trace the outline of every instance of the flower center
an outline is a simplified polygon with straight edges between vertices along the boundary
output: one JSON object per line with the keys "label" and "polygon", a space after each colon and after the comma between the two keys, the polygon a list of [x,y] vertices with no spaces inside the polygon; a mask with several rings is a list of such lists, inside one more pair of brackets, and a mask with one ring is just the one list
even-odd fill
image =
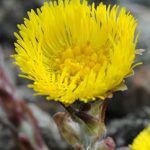
{"label": "flower center", "polygon": [[81,47],[76,46],[72,48],[67,48],[64,52],[60,53],[56,59],[55,60],[59,69],[60,70],[64,70],[62,69],[67,68],[67,73],[72,76],[77,75],[75,74],[79,73],[81,79],[82,79],[89,73],[91,69],[95,72],[98,73],[102,65],[105,61],[108,61],[108,55],[109,55],[107,50],[105,49],[95,51],[90,45],[91,44],[87,44],[86,46],[81,48]]}

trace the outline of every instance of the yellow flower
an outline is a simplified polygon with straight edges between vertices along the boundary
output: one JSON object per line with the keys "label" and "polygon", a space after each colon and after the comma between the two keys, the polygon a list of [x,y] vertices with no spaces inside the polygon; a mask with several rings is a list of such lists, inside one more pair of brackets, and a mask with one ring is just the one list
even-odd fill
{"label": "yellow flower", "polygon": [[131,150],[150,150],[150,126],[147,128],[138,135],[134,140],[131,146],[130,145]]}
{"label": "yellow flower", "polygon": [[29,86],[34,89],[38,94],[47,96],[47,99],[52,100],[59,101],[67,105],[69,105],[78,100],[85,102],[91,101],[97,98],[104,99],[109,96],[110,96],[113,91],[124,89],[123,79],[134,72],[132,70],[135,57],[136,38],[135,33],[137,23],[134,18],[130,13],[127,13],[125,8],[121,8],[120,12],[118,6],[107,6],[101,3],[96,9],[93,2],[91,7],[86,0],[81,1],[79,0],[59,0],[58,3],[55,1],[46,2],[41,8],[36,11],[31,10],[28,14],[29,18],[24,20],[24,24],[18,25],[19,32],[15,34],[16,38],[15,47],[17,54],[13,56],[15,59],[17,64],[25,74],[21,76],[33,80],[33,84]]}

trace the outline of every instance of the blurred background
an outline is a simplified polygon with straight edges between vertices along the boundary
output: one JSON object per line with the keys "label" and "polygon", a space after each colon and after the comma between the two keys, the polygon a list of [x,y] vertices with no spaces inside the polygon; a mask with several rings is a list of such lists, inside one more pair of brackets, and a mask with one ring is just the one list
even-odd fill
{"label": "blurred background", "polygon": [[[129,90],[122,92],[115,92],[113,99],[109,102],[108,109],[106,115],[106,122],[109,136],[113,137],[118,147],[123,146],[127,146],[131,143],[133,139],[141,130],[147,126],[150,121],[150,50],[150,1],[148,0],[103,0],[103,3],[110,4],[117,4],[126,7],[135,17],[139,23],[138,27],[138,31],[140,31],[139,41],[137,47],[139,49],[146,49],[143,55],[138,57],[137,60],[143,62],[143,65],[139,66],[135,69],[135,75],[131,77],[126,80]],[[0,0],[0,55],[0,59],[4,61],[3,65],[8,76],[12,83],[16,86],[16,90],[17,96],[27,102],[29,106],[35,115],[41,130],[42,136],[46,144],[50,148],[53,150],[67,150],[71,149],[64,141],[60,136],[51,116],[56,112],[64,109],[54,102],[47,102],[44,97],[35,97],[31,94],[34,92],[26,87],[29,82],[28,80],[18,77],[19,70],[16,66],[12,64],[12,60],[10,57],[10,55],[15,53],[13,44],[15,39],[14,38],[13,32],[17,30],[17,24],[23,23],[23,18],[27,16],[25,13],[31,9],[35,9],[43,4],[44,0]],[[0,125],[0,150],[11,150],[15,149],[15,145],[12,139],[11,131],[5,127]],[[0,117],[4,114],[0,107]],[[101,0],[94,0],[97,5]]]}

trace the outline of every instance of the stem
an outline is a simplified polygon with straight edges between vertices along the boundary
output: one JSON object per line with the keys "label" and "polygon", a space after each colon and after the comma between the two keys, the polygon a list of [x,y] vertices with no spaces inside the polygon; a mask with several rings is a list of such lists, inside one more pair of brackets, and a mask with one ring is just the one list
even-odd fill
{"label": "stem", "polygon": [[102,108],[100,117],[102,117],[100,119],[102,120],[100,121],[104,123],[105,119],[105,116],[106,110],[108,106],[108,100],[105,100],[102,105],[103,105]]}

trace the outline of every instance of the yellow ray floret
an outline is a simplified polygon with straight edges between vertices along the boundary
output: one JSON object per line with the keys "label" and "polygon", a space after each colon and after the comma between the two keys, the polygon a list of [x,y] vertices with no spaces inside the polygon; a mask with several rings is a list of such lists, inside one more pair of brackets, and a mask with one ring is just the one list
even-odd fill
{"label": "yellow ray floret", "polygon": [[132,15],[126,12],[125,8],[121,8],[120,11],[118,6],[108,7],[102,3],[95,8],[94,3],[90,6],[87,1],[73,0],[60,0],[57,2],[47,2],[39,9],[36,12],[32,10],[28,13],[28,19],[24,18],[24,24],[18,25],[19,32],[15,34],[16,38],[15,47],[17,53],[13,56],[15,59],[17,64],[25,74],[21,76],[33,80],[33,84],[29,86],[34,89],[39,95],[46,95],[48,99],[62,102],[66,105],[68,105],[79,99],[80,101],[87,102],[99,98],[104,99],[112,94],[112,92],[123,88],[123,79],[133,72],[132,70],[135,57],[135,51],[136,41],[135,32],[137,23]]}
{"label": "yellow ray floret", "polygon": [[150,126],[147,128],[138,135],[134,140],[131,146],[130,145],[131,150],[150,150]]}

